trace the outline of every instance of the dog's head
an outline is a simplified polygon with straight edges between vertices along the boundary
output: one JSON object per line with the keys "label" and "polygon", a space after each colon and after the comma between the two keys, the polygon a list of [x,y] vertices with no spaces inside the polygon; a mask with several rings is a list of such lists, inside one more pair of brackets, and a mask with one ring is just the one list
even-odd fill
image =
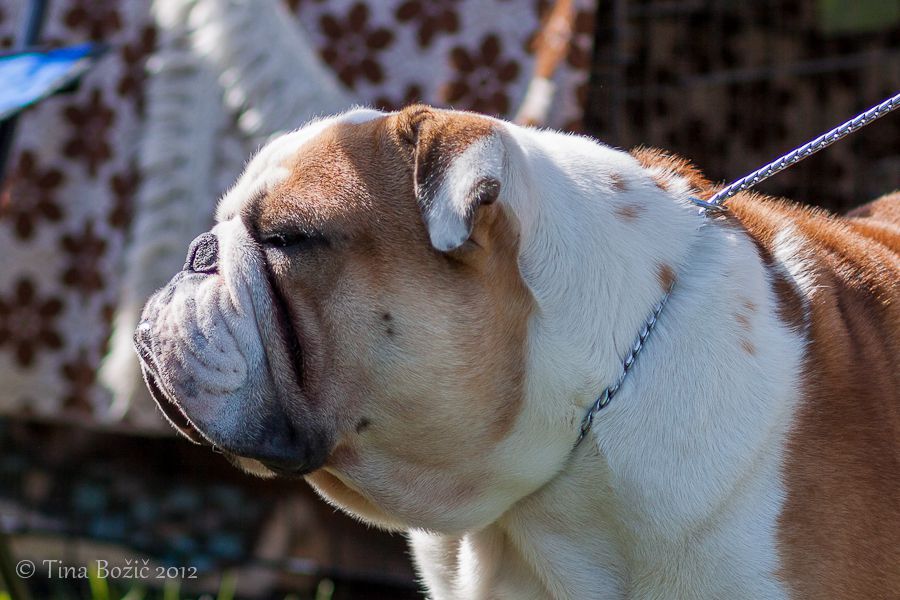
{"label": "dog's head", "polygon": [[454,530],[487,523],[558,470],[574,438],[570,421],[557,440],[526,401],[527,329],[534,302],[518,270],[518,222],[498,199],[515,192],[510,171],[517,161],[504,123],[479,116],[418,106],[390,114],[361,110],[312,124],[274,141],[258,154],[219,206],[217,226],[193,241],[183,270],[148,302],[135,338],[150,390],[169,419],[187,438],[219,447],[248,471],[306,476],[319,491],[346,510],[384,526]]}

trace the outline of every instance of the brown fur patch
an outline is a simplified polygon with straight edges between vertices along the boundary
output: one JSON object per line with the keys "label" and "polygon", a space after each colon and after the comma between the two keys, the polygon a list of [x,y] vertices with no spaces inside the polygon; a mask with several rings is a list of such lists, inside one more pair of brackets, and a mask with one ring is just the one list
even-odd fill
{"label": "brown fur patch", "polygon": [[745,330],[750,330],[751,326],[749,317],[746,315],[741,313],[735,314],[735,319],[741,328]]}
{"label": "brown fur patch", "polygon": [[[660,149],[644,147],[638,147],[630,151],[631,155],[646,169],[655,169],[684,178],[693,189],[700,190],[706,190],[711,187],[711,183],[703,176],[701,172],[686,159],[670,154]],[[660,180],[657,175],[654,179],[657,185],[663,189],[667,189],[665,179]]]}
{"label": "brown fur patch", "polygon": [[741,340],[741,347],[743,351],[750,355],[756,355],[756,349],[754,345],[748,340],[744,339],[745,340]]}
{"label": "brown fur patch", "polygon": [[657,269],[657,278],[663,291],[667,291],[671,288],[675,281],[675,273],[671,266],[664,264],[660,264]]}
{"label": "brown fur patch", "polygon": [[628,204],[615,207],[614,213],[618,218],[624,221],[629,222],[636,220],[645,211],[645,207],[635,204]]}
{"label": "brown fur patch", "polygon": [[[425,105],[412,105],[399,113],[395,118],[393,134],[407,147],[414,157],[416,173],[416,181],[421,188],[418,192],[422,197],[442,183],[443,173],[455,157],[461,155],[473,143],[493,133],[494,126],[489,120],[473,114],[459,113],[437,110]],[[499,182],[486,179],[486,185],[496,188],[493,192],[494,198],[499,190]]]}
{"label": "brown fur patch", "polygon": [[[497,203],[480,207],[473,218],[472,243],[450,253],[437,253],[430,244],[414,191],[414,171],[424,165],[441,166],[492,129],[487,119],[414,106],[399,113],[359,124],[336,124],[305,144],[287,165],[291,174],[246,212],[251,229],[261,232],[282,228],[318,231],[330,241],[330,247],[298,250],[271,264],[275,280],[289,306],[297,337],[303,344],[304,388],[311,402],[320,407],[325,421],[338,423],[337,439],[354,439],[354,449],[363,458],[370,452],[462,480],[514,427],[523,405],[527,321],[533,302],[518,271],[518,235],[514,222]],[[347,497],[347,503],[361,504],[358,494],[345,492],[334,478],[323,476],[321,486]],[[362,414],[377,424],[360,436],[354,430]],[[385,482],[399,475],[387,472],[367,475]]]}
{"label": "brown fur patch", "polygon": [[610,181],[610,185],[614,190],[619,192],[623,192],[627,190],[627,186],[625,180],[623,176],[617,173],[612,173],[609,175]]}
{"label": "brown fur patch", "polygon": [[327,460],[326,466],[341,469],[345,469],[354,467],[359,464],[359,454],[357,449],[350,445],[344,444],[340,444],[332,451]]}
{"label": "brown fur patch", "polygon": [[803,331],[807,326],[807,318],[804,300],[799,291],[786,275],[776,271],[771,274],[771,285],[778,301],[776,309],[779,319],[795,331]]}
{"label": "brown fur patch", "polygon": [[[863,598],[892,597],[900,587],[896,548],[900,547],[900,450],[900,220],[900,194],[889,196],[856,210],[848,219],[752,194],[741,194],[729,201],[732,217],[754,239],[768,268],[780,319],[797,331],[807,333],[808,343],[802,378],[803,399],[791,431],[785,463],[786,502],[780,520],[780,541],[783,564],[781,575],[797,598]],[[815,292],[805,297],[773,258],[773,245],[777,235],[789,225],[803,239]]]}

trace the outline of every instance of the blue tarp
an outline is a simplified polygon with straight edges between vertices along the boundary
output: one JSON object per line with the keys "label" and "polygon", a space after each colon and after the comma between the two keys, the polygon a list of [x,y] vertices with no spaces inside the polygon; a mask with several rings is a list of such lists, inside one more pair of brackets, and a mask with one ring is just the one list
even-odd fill
{"label": "blue tarp", "polygon": [[96,58],[105,50],[105,46],[94,44],[84,44],[70,47],[45,51],[31,51],[0,56],[0,122],[38,101],[59,91],[76,81],[82,74],[88,70]]}

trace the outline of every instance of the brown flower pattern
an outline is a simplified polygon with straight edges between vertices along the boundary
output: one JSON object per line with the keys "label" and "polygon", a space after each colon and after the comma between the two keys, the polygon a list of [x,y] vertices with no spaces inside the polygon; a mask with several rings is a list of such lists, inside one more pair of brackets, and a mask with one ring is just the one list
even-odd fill
{"label": "brown flower pattern", "polygon": [[94,232],[94,222],[88,221],[84,226],[80,234],[65,234],[60,239],[60,246],[67,257],[67,265],[62,274],[61,279],[63,285],[74,289],[80,294],[83,300],[90,294],[100,291],[104,285],[101,264],[108,243]]}
{"label": "brown flower pattern", "polygon": [[72,125],[71,136],[65,143],[63,149],[66,156],[83,161],[89,174],[93,177],[97,175],[100,165],[112,158],[112,151],[108,138],[111,129],[115,121],[115,112],[104,102],[102,92],[97,87],[90,92],[86,103],[79,105],[71,105],[65,108],[64,117]]}
{"label": "brown flower pattern", "polygon": [[450,52],[450,62],[456,74],[456,78],[443,88],[443,100],[456,107],[496,115],[504,115],[510,111],[510,102],[507,90],[508,84],[515,80],[520,70],[519,65],[516,61],[505,58],[502,53],[502,42],[496,34],[490,34],[484,37],[477,50],[471,50],[458,46]]}
{"label": "brown flower pattern", "polygon": [[63,399],[63,405],[65,409],[80,412],[90,413],[92,409],[92,404],[90,400],[96,380],[96,370],[98,366],[97,362],[90,359],[88,350],[82,346],[75,357],[61,365],[60,372],[66,383],[66,390]]}
{"label": "brown flower pattern", "polygon": [[123,23],[118,8],[120,2],[116,0],[71,0],[69,8],[64,12],[63,23],[71,29],[86,33],[90,40],[97,42],[102,41],[107,41],[111,35],[122,29]]}
{"label": "brown flower pattern", "polygon": [[394,37],[391,31],[383,27],[372,27],[369,23],[369,10],[366,4],[360,2],[353,5],[343,19],[330,14],[323,15],[320,20],[320,26],[328,40],[328,44],[321,52],[323,59],[334,69],[341,81],[352,88],[358,79],[364,79],[372,83],[378,83],[384,80],[384,72],[376,56],[391,45]]}
{"label": "brown flower pattern", "polygon": [[107,224],[116,229],[126,229],[131,224],[134,208],[134,197],[137,191],[140,179],[137,168],[132,164],[125,171],[113,174],[109,180],[109,188],[113,196],[111,209],[107,216]]}
{"label": "brown flower pattern", "polygon": [[0,297],[0,350],[10,350],[14,353],[16,362],[21,367],[32,367],[41,348],[58,349],[62,347],[62,339],[56,327],[56,319],[62,311],[63,303],[58,297],[42,298],[38,294],[31,279],[19,278],[10,297]]}
{"label": "brown flower pattern", "polygon": [[122,47],[121,54],[123,65],[123,74],[117,85],[116,90],[120,96],[128,97],[134,100],[139,114],[143,114],[143,89],[146,76],[145,68],[147,59],[156,47],[157,32],[155,27],[148,25],[142,29],[137,37],[133,42]]}
{"label": "brown flower pattern", "polygon": [[6,180],[0,193],[0,219],[8,222],[13,226],[16,237],[24,241],[32,238],[40,220],[59,222],[65,214],[56,200],[56,195],[64,180],[63,172],[53,167],[43,168],[38,162],[37,156],[31,151],[26,150],[21,152],[15,169]]}
{"label": "brown flower pattern", "polygon": [[399,5],[395,13],[397,20],[402,23],[413,22],[417,27],[417,39],[419,46],[423,48],[429,46],[434,36],[442,32],[449,33],[456,33],[459,29],[459,18],[454,5],[458,0],[407,0]]}

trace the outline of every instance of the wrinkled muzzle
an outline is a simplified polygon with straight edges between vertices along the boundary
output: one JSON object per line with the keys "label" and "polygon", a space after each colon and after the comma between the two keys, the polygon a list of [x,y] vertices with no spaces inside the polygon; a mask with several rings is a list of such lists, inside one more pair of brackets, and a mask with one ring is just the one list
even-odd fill
{"label": "wrinkled muzzle", "polygon": [[317,469],[324,461],[329,449],[323,428],[318,427],[302,392],[302,355],[287,310],[270,284],[262,253],[238,219],[223,223],[198,237],[192,244],[183,270],[149,300],[133,337],[149,390],[168,420],[183,434],[196,443],[209,443],[233,455],[256,459],[276,472],[301,474]]}

